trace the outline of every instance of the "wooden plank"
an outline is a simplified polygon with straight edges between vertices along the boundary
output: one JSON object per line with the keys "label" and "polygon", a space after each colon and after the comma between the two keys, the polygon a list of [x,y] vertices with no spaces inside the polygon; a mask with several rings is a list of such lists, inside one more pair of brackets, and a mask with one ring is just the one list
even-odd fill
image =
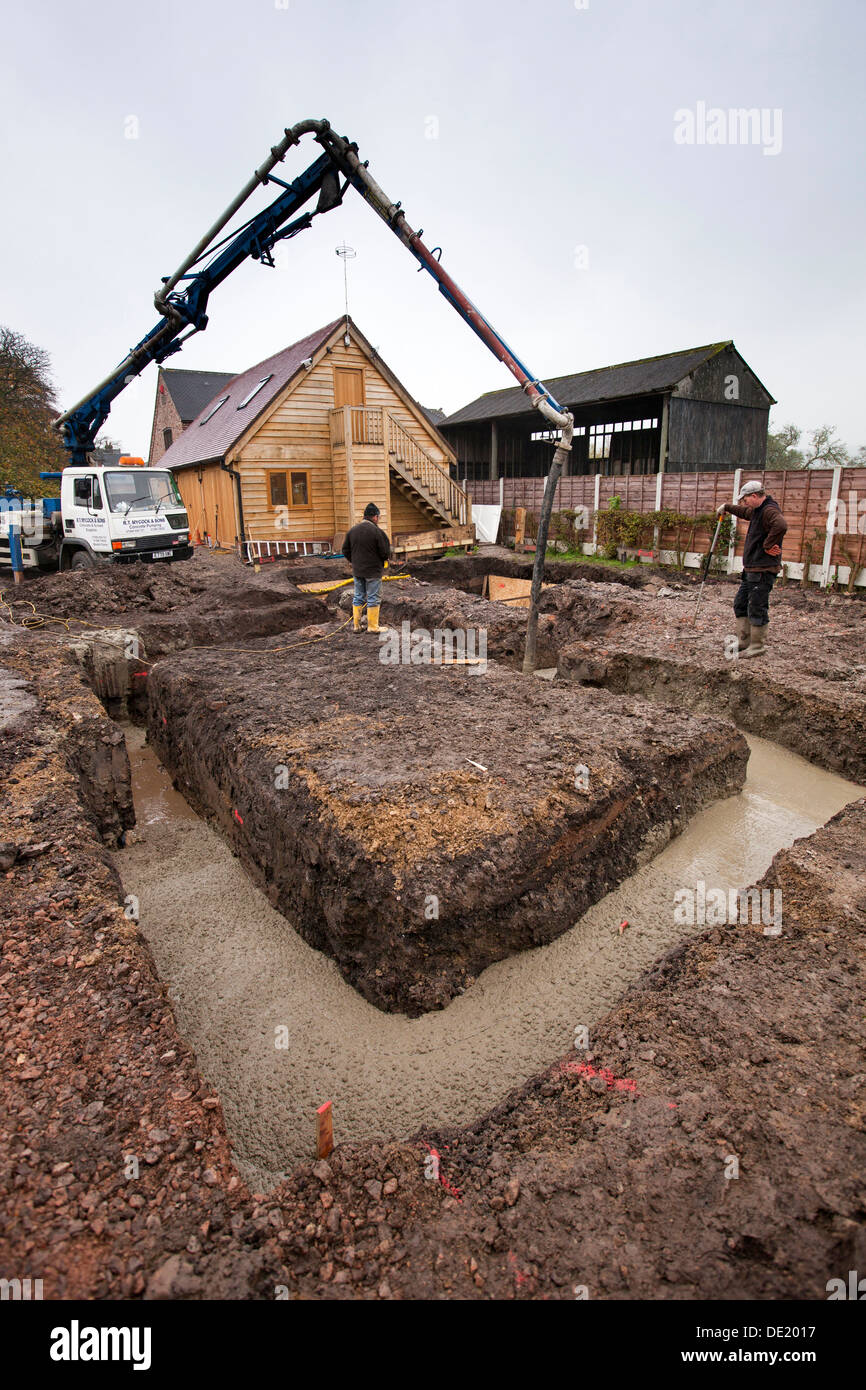
{"label": "wooden plank", "polygon": [[532,579],[510,578],[490,574],[488,578],[487,597],[493,601],[505,601],[518,598],[528,598],[531,588]]}
{"label": "wooden plank", "polygon": [[[487,579],[487,588],[485,596],[492,601],[508,603],[513,606],[529,607],[532,580],[489,575]],[[543,589],[551,587],[550,583],[541,585]]]}
{"label": "wooden plank", "polygon": [[327,1101],[317,1109],[317,1146],[316,1150],[318,1159],[326,1159],[334,1149],[332,1102]]}

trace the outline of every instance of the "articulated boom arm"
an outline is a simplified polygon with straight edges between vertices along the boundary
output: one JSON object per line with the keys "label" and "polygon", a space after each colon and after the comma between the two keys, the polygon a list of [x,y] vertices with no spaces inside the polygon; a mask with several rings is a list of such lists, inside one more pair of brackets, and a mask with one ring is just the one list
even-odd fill
{"label": "articulated boom arm", "polygon": [[[511,371],[535,407],[552,423],[567,431],[562,443],[569,447],[571,419],[543,384],[536,380],[449,275],[406,220],[399,203],[392,204],[358,157],[357,146],[333,132],[327,120],[306,120],[290,128],[234,200],[173,274],[165,279],[154,297],[161,321],[133,348],[112,374],[58,421],[72,464],[85,464],[114,399],[152,361],[158,363],[181,349],[188,337],[206,328],[208,295],[249,256],[273,267],[272,247],[311,226],[314,216],[339,206],[349,185],[356,189],[438,284],[440,291],[494,354]],[[325,152],[291,184],[273,175],[274,168],[306,134],[312,134]],[[284,192],[230,236],[218,242],[217,237],[259,185],[278,184]],[[319,200],[312,211],[299,212],[316,194]]]}

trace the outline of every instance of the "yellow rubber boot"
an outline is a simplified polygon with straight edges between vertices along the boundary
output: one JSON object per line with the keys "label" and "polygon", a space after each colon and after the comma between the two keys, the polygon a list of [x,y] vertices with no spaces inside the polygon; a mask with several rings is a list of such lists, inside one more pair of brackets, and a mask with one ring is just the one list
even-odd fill
{"label": "yellow rubber boot", "polygon": [[387,627],[380,628],[379,623],[379,614],[380,608],[377,606],[368,608],[368,620],[367,631],[375,633],[386,632],[388,631]]}
{"label": "yellow rubber boot", "polygon": [[363,609],[363,605],[359,606],[353,604],[353,631],[358,632],[362,631],[360,622]]}

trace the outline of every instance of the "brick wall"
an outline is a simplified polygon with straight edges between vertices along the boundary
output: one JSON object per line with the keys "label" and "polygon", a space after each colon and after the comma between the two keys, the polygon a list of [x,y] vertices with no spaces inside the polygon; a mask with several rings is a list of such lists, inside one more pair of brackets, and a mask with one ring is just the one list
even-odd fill
{"label": "brick wall", "polygon": [[159,463],[167,448],[164,438],[164,432],[167,428],[172,430],[172,442],[181,436],[184,427],[174,403],[159,371],[149,456],[150,467]]}

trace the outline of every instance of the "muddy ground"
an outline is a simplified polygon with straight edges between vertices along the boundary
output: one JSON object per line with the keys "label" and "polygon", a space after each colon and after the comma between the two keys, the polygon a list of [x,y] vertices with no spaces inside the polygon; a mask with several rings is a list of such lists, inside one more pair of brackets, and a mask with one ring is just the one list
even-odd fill
{"label": "muddy ground", "polygon": [[499,667],[383,664],[384,645],[370,636],[337,631],[328,638],[267,652],[201,651],[157,663],[150,672],[149,738],[189,801],[217,824],[272,903],[286,914],[306,941],[333,956],[346,979],[377,1007],[413,1015],[443,1006],[495,960],[557,938],[590,906],[677,832],[701,806],[742,787],[748,753],[743,737],[729,724],[672,714],[647,704],[525,679]]}
{"label": "muddy ground", "polygon": [[[866,1266],[863,974],[866,921],[866,805],[861,801],[775,859],[764,883],[783,892],[784,926],[777,938],[749,926],[710,928],[657,964],[594,1029],[587,1049],[561,1057],[467,1128],[339,1147],[327,1163],[306,1165],[266,1199],[250,1193],[232,1164],[219,1098],[196,1067],[107,854],[125,832],[130,802],[122,742],[67,651],[41,630],[27,634],[0,627],[4,724],[0,736],[8,792],[2,811],[0,1006],[3,1023],[0,1273],[45,1278],[45,1297],[104,1297],[529,1298],[825,1298],[827,1281]],[[588,639],[575,659],[622,658],[600,684],[632,676],[644,653],[668,669],[649,694],[720,705],[722,677],[755,690],[744,706],[727,705],[747,726],[770,703],[768,735],[854,777],[863,766],[862,623],[858,602],[796,592],[774,594],[770,662],[735,678],[720,662],[717,636],[729,628],[730,584],[708,585],[695,653],[686,657],[674,639],[688,623],[679,599],[645,595],[651,606]],[[39,611],[62,605],[39,582]],[[106,620],[82,599],[74,616]],[[809,707],[824,700],[827,709],[810,725]],[[767,691],[790,704],[774,712]]]}
{"label": "muddy ground", "polygon": [[[737,658],[732,603],[737,585],[726,580],[707,583],[698,608],[699,585],[692,580],[663,581],[650,575],[642,588],[577,579],[555,584],[541,592],[537,666],[556,666],[560,676],[578,684],[608,689],[616,694],[641,695],[678,708],[732,719],[743,729],[778,742],[818,764],[859,782],[866,782],[866,612],[858,597],[828,596],[788,586],[773,591],[767,655],[750,661]],[[518,669],[522,666],[527,611],[415,579],[384,585],[381,610],[382,621],[396,625],[486,629],[490,656]],[[345,611],[351,599],[338,595],[337,602]]]}
{"label": "muddy ground", "polygon": [[[788,586],[774,591],[771,602],[767,655],[756,659],[736,658],[732,601],[737,586],[724,581],[707,585],[695,624],[696,594],[692,586],[628,592],[608,586],[601,601],[609,608],[606,624],[588,636],[577,631],[586,607],[581,594],[574,593],[576,641],[559,646],[558,671],[565,678],[625,694],[642,694],[685,710],[712,713],[734,720],[741,728],[774,740],[812,761],[857,781],[866,782],[866,611],[858,598],[826,596]],[[541,609],[555,610],[574,586],[566,585],[543,594]],[[569,618],[560,610],[557,623],[565,635]]]}
{"label": "muddy ground", "polygon": [[120,629],[136,633],[140,639],[137,665],[181,649],[263,637],[275,632],[291,631],[322,620],[322,601],[301,592],[290,579],[287,565],[263,566],[260,573],[240,564],[235,554],[196,549],[190,560],[169,565],[154,564],[122,565],[27,577],[21,588],[3,587],[4,613],[33,630],[84,638],[96,629]]}

